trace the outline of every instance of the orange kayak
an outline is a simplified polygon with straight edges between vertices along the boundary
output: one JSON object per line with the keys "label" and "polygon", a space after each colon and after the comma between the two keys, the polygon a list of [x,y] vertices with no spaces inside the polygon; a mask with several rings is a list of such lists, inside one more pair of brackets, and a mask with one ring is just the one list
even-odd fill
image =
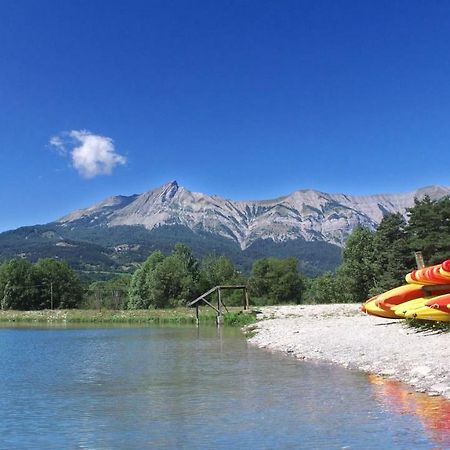
{"label": "orange kayak", "polygon": [[423,286],[416,284],[409,284],[392,289],[384,293],[379,295],[377,299],[377,305],[382,309],[386,310],[390,310],[392,306],[396,305],[424,296]]}
{"label": "orange kayak", "polygon": [[450,294],[445,294],[443,295],[437,296],[431,299],[427,302],[426,301],[425,306],[435,309],[437,309],[443,312],[450,314]]}
{"label": "orange kayak", "polygon": [[377,304],[381,309],[390,310],[394,305],[399,305],[408,301],[423,297],[439,295],[450,293],[450,285],[449,287],[441,285],[425,285],[409,284],[392,289],[378,296],[377,300]]}
{"label": "orange kayak", "polygon": [[415,270],[406,275],[406,281],[410,283],[427,285],[440,284],[450,284],[450,271],[446,271],[445,267],[450,270],[450,260],[444,261],[444,262],[444,263]]}
{"label": "orange kayak", "polygon": [[377,317],[397,319],[401,318],[389,309],[385,310],[378,306],[378,300],[379,296],[375,296],[370,299],[364,303],[362,307],[362,311],[370,315],[377,316]]}

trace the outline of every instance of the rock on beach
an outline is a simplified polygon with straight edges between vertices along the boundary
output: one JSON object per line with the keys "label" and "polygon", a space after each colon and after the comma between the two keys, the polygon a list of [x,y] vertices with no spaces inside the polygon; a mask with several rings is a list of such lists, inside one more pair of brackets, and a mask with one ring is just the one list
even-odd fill
{"label": "rock on beach", "polygon": [[450,333],[441,333],[430,331],[418,331],[407,326],[404,321],[379,318],[363,314],[358,304],[336,304],[332,305],[303,305],[263,307],[258,317],[259,321],[255,327],[256,334],[249,339],[250,343],[261,348],[288,353],[300,359],[329,362],[398,380],[411,385],[415,390],[433,395],[441,395],[450,399]]}

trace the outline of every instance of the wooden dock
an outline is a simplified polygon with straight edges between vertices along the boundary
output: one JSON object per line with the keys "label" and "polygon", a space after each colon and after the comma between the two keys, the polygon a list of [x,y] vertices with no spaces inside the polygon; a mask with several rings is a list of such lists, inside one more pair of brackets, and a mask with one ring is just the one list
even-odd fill
{"label": "wooden dock", "polygon": [[[223,290],[243,290],[243,303],[244,311],[249,311],[249,296],[248,289],[246,285],[220,285],[214,287],[197,298],[188,304],[189,307],[196,307],[196,316],[197,324],[199,324],[199,308],[202,303],[206,304],[209,307],[216,311],[217,315],[216,320],[217,325],[223,325],[223,308],[228,312],[227,306],[223,303],[221,292]],[[217,308],[214,304],[215,302],[213,299],[207,300],[207,296],[211,296],[217,292]]]}

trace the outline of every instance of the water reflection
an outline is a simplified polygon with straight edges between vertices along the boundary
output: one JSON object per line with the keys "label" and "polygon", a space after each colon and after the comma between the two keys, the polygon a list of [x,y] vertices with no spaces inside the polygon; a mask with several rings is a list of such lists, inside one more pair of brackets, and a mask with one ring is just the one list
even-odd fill
{"label": "water reflection", "polygon": [[[333,366],[301,362],[291,357],[250,347],[238,330],[223,328],[168,327],[38,328],[0,329],[0,449],[50,449],[81,448],[101,450],[154,448],[159,449],[303,449],[429,449],[434,445],[429,434],[424,432],[418,412],[428,410],[417,398],[414,404],[415,415],[411,414],[410,397],[390,384],[369,384],[365,374]],[[434,442],[448,442],[443,436],[433,436]],[[387,406],[379,400],[385,398],[393,404]],[[440,430],[439,424],[433,423],[430,429]],[[374,386],[379,398],[373,395]],[[440,417],[445,423],[449,417]]]}
{"label": "water reflection", "polygon": [[375,375],[368,376],[370,382],[373,386],[377,399],[392,412],[402,415],[406,414],[416,416],[423,425],[425,431],[436,444],[441,448],[450,448],[450,401],[440,396],[430,396],[426,394],[416,393],[403,384],[397,381],[391,380]]}

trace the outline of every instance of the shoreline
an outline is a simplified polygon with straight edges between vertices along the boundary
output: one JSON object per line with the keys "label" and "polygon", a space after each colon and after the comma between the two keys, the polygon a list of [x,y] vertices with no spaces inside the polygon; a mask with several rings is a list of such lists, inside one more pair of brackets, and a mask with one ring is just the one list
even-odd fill
{"label": "shoreline", "polygon": [[[175,309],[145,310],[109,310],[105,309],[101,310],[67,309],[43,310],[20,311],[14,310],[4,310],[0,311],[0,323],[39,323],[43,324],[48,323],[133,323],[137,324],[175,322],[176,323],[195,323],[195,313],[192,309],[182,308],[173,308]],[[211,321],[211,315],[206,312],[202,318],[205,321]]]}
{"label": "shoreline", "polygon": [[[179,324],[196,324],[196,315],[195,308],[179,307],[178,308],[135,310],[110,310],[106,309],[100,310],[73,309],[39,310],[28,311],[6,310],[0,310],[0,324],[63,324],[67,323],[74,324],[134,324],[138,325],[153,324],[164,324],[168,323]],[[243,326],[256,320],[254,315],[241,314],[241,308],[237,307],[229,307],[228,312],[224,314],[224,323],[228,326]],[[213,324],[217,321],[215,312],[205,307],[201,309],[199,317],[200,323],[209,324]]]}
{"label": "shoreline", "polygon": [[450,400],[450,333],[441,333],[433,331],[422,331],[406,326],[404,321],[379,318],[361,313],[359,304],[333,304],[331,305],[304,305],[261,307],[257,323],[246,328],[253,334],[248,338],[249,343],[260,348],[286,353],[303,360],[327,362],[400,381],[411,386],[414,390],[432,395],[440,395]]}

